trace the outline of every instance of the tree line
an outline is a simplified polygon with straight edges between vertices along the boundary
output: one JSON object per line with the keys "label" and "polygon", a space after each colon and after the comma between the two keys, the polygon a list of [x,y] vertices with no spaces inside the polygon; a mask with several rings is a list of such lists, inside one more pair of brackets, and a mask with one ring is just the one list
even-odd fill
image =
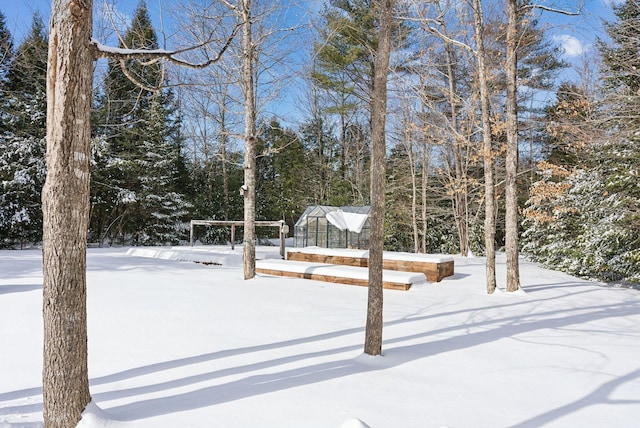
{"label": "tree line", "polygon": [[[506,248],[507,119],[506,13],[486,7],[482,23],[489,110],[483,123],[474,8],[459,2],[419,2],[410,0],[395,3],[391,32],[392,52],[390,64],[384,244],[387,250],[485,254],[486,219],[495,222],[495,248]],[[560,50],[545,37],[539,14],[530,1],[517,2],[518,168],[515,178],[518,217],[517,231],[524,251],[545,263],[577,274],[613,280],[638,278],[637,213],[632,210],[638,195],[634,191],[635,87],[638,77],[631,67],[638,57],[633,24],[639,20],[636,1],[615,6],[616,20],[604,25],[608,36],[597,44],[602,67],[582,73],[583,81],[556,83],[565,66]],[[88,242],[102,245],[159,245],[186,242],[189,218],[236,220],[243,217],[243,169],[241,82],[230,70],[239,70],[241,46],[234,41],[227,56],[203,73],[180,72],[162,61],[107,61],[95,80],[92,107],[91,203]],[[255,61],[256,127],[255,219],[284,219],[291,226],[308,205],[370,205],[372,120],[370,111],[378,21],[368,0],[330,0],[313,20],[308,51],[296,53],[310,60],[297,76],[303,90],[296,103],[304,107],[294,123],[260,108],[278,83],[264,77],[282,72],[283,53],[277,60],[279,44],[259,35]],[[16,47],[0,15],[0,113],[2,120],[0,134],[0,247],[15,248],[42,241],[41,191],[46,171],[44,160],[45,145],[47,34],[41,18],[35,15],[30,31]],[[154,49],[161,47],[146,6],[142,1],[119,40],[120,47]],[[229,238],[223,229],[202,230],[197,238],[206,243],[223,243]],[[224,20],[201,20],[187,32],[216,32]],[[488,170],[494,175],[493,214],[485,213]],[[551,91],[556,93],[553,103],[541,106],[536,97]],[[482,129],[491,125],[489,152],[485,154]],[[256,18],[274,27],[266,8]],[[273,37],[273,28],[260,30]]]}

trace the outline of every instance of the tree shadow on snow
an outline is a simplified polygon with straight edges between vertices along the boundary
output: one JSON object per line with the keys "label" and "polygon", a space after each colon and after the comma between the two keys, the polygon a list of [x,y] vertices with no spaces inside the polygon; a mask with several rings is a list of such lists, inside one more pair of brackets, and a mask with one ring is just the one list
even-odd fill
{"label": "tree shadow on snow", "polygon": [[[151,365],[93,379],[92,385],[106,384],[127,378],[238,355],[326,340],[345,335],[358,334],[350,345],[310,352],[292,354],[275,359],[267,357],[261,361],[239,366],[235,366],[145,386],[94,394],[96,402],[118,399],[183,387],[232,375],[246,375],[243,378],[187,392],[133,402],[104,409],[119,420],[136,420],[200,408],[297,387],[394,367],[419,359],[478,346],[542,329],[557,329],[577,326],[600,320],[630,316],[640,314],[640,302],[632,301],[615,304],[557,308],[533,314],[527,312],[498,318],[492,317],[455,325],[448,325],[423,332],[389,339],[384,342],[384,357],[374,360],[338,357],[334,360],[309,364],[305,366],[257,374],[255,370],[262,370],[307,360],[361,350],[362,328],[347,329],[309,337],[270,344],[223,351]],[[640,374],[639,370],[603,385],[582,399],[527,421],[525,426],[538,426],[584,407],[609,402],[608,395],[615,386],[636,379]],[[385,323],[385,327],[425,321],[462,312],[481,311],[482,307],[404,318]],[[501,306],[512,307],[520,302],[512,302]]]}
{"label": "tree shadow on snow", "polygon": [[555,420],[584,408],[601,404],[612,405],[640,405],[640,399],[614,399],[609,397],[617,388],[626,383],[635,381],[640,378],[640,368],[623,376],[615,378],[610,381],[603,384],[583,397],[568,404],[561,406],[517,424],[513,427],[541,427]]}
{"label": "tree shadow on snow", "polygon": [[27,292],[37,290],[42,290],[42,284],[17,284],[13,285],[11,284],[9,285],[0,285],[0,296],[2,295],[16,293]]}

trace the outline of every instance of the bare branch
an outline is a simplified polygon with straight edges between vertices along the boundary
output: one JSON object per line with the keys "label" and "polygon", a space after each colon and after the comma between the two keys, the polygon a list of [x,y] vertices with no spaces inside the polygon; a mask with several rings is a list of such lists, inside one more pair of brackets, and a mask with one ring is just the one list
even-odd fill
{"label": "bare branch", "polygon": [[576,16],[580,15],[581,6],[577,12],[568,11],[538,4],[528,4],[523,6],[519,9],[523,10],[530,9],[539,9],[545,11],[561,14],[571,16]]}
{"label": "bare branch", "polygon": [[177,65],[183,66],[195,69],[202,69],[207,67],[220,60],[225,51],[228,49],[241,27],[242,22],[236,24],[233,30],[222,47],[216,55],[207,61],[200,63],[194,63],[177,57],[181,54],[201,48],[212,43],[212,38],[197,45],[182,49],[172,51],[161,49],[150,50],[138,49],[128,49],[105,46],[93,38],[91,44],[94,50],[94,58],[103,58],[117,61],[138,60],[156,60],[165,59]]}
{"label": "bare branch", "polygon": [[450,37],[446,35],[441,32],[436,28],[431,26],[429,26],[425,29],[440,38],[446,42],[462,48],[467,50],[475,55],[478,53],[470,46],[464,43]]}
{"label": "bare branch", "polygon": [[419,23],[424,24],[424,29],[430,33],[438,37],[444,41],[448,43],[452,44],[467,50],[475,55],[476,51],[469,45],[454,39],[446,35],[436,28],[430,24],[434,23],[442,26],[443,21],[441,17],[435,19],[425,18],[415,18],[407,16],[402,16],[399,18],[405,21],[415,22]]}
{"label": "bare branch", "polygon": [[119,64],[120,62],[120,67],[124,75],[132,82],[137,86],[141,88],[150,92],[159,92],[161,89],[161,85],[156,87],[148,85],[144,83],[137,79],[134,75],[130,73],[126,66],[125,59],[120,59]]}
{"label": "bare branch", "polygon": [[224,4],[226,6],[231,10],[235,12],[239,11],[238,10],[237,6],[230,3],[229,1],[225,0],[220,0],[220,2]]}

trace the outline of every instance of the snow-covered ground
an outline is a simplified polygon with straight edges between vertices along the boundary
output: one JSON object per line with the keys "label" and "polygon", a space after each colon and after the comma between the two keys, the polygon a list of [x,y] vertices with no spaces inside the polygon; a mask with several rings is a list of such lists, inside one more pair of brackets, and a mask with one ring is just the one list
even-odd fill
{"label": "snow-covered ground", "polygon": [[[313,427],[358,427],[357,418],[373,428],[554,427],[638,427],[640,422],[640,291],[602,286],[523,262],[520,268],[524,292],[485,294],[483,258],[456,259],[456,274],[438,283],[418,284],[408,291],[385,290],[384,357],[362,355],[367,289],[360,287],[262,275],[244,282],[239,261],[242,248],[200,247],[149,250],[147,254],[127,254],[127,249],[90,249],[88,255],[89,365],[93,400],[80,425],[86,427]],[[0,427],[42,427],[41,365],[42,351],[41,293],[42,283],[40,251],[0,251]],[[199,250],[221,265],[184,261]],[[260,247],[259,257],[278,258],[277,248]],[[499,258],[498,278],[504,284],[504,261]]]}

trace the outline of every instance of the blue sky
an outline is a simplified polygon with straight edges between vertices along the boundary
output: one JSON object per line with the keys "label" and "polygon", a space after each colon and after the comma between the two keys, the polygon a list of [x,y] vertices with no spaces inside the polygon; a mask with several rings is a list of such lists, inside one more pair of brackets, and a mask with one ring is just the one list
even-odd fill
{"label": "blue sky", "polygon": [[[611,18],[611,3],[620,2],[620,0],[586,0],[582,15],[578,17],[568,17],[547,13],[543,14],[543,20],[548,20],[556,27],[550,30],[555,40],[566,47],[566,52],[570,55],[580,53],[591,44],[594,34],[601,31],[600,21],[601,17]],[[0,0],[0,11],[5,15],[8,27],[17,43],[29,28],[33,13],[38,12],[47,20],[52,0]],[[109,0],[117,9],[126,14],[131,14],[139,0]],[[169,4],[173,0],[147,0],[148,7],[153,17],[157,19],[159,6]],[[572,8],[578,2],[565,0],[561,1],[547,2],[554,3],[567,8]],[[94,0],[94,9],[98,7],[105,0]],[[315,3],[320,4],[320,0],[305,1],[310,6]]]}
{"label": "blue sky", "polygon": [[[613,20],[611,5],[623,0],[546,0],[544,4],[553,5],[561,9],[570,10],[575,10],[576,4],[580,3],[584,4],[581,15],[576,17],[568,16],[546,12],[541,15],[541,24],[546,26],[548,33],[548,37],[561,47],[565,51],[564,59],[570,63],[578,66],[587,61],[592,51],[596,36],[602,35],[602,19]],[[51,5],[51,0],[0,0],[0,11],[5,15],[8,28],[14,36],[16,46],[28,30],[34,13],[39,12],[47,21]],[[117,12],[126,18],[131,16],[140,0],[94,0],[94,17],[105,1],[113,6]],[[298,16],[311,11],[318,11],[323,0],[280,0],[298,6],[289,19],[297,24],[303,24]],[[146,0],[148,9],[157,28],[159,27],[159,11],[162,7],[167,22],[167,11],[171,4],[180,3],[180,0]],[[564,71],[561,80],[574,80],[578,72],[571,69]],[[491,4],[496,4],[496,0],[484,0]],[[261,2],[266,0],[257,0]]]}
{"label": "blue sky", "polygon": [[[29,29],[32,19],[33,13],[40,13],[47,23],[50,12],[52,0],[0,0],[0,11],[5,15],[8,28],[14,36],[14,41],[18,43],[25,32]],[[131,14],[140,0],[109,0],[108,3],[114,4],[117,8],[127,14]],[[148,7],[152,14],[157,16],[158,4],[168,2],[165,0],[147,0]],[[100,4],[104,3],[104,0],[94,0],[94,10],[98,10]]]}
{"label": "blue sky", "polygon": [[[14,40],[17,44],[30,27],[32,17],[35,12],[40,13],[47,23],[50,12],[52,0],[0,0],[0,11],[5,15],[8,28],[14,37]],[[94,8],[94,17],[106,2],[118,12],[131,17],[140,0],[93,0]],[[147,6],[155,25],[159,27],[160,13],[161,9],[165,10],[165,19],[167,19],[167,14],[166,10],[173,4],[179,4],[183,2],[177,0],[146,0]],[[322,2],[318,0],[298,0],[294,1],[286,0],[279,0],[291,4],[295,4],[297,9],[293,12],[295,16],[299,16],[309,10],[316,9]],[[263,4],[269,4],[272,2],[268,1]]]}

